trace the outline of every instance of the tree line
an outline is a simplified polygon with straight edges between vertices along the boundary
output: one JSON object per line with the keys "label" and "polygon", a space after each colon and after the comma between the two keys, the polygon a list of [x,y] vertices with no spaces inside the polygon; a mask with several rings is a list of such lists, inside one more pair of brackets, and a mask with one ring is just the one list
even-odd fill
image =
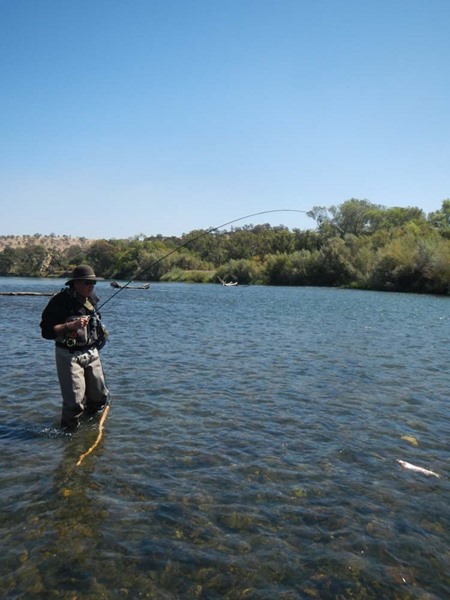
{"label": "tree line", "polygon": [[224,231],[195,230],[181,236],[138,236],[128,240],[105,239],[95,240],[89,246],[73,245],[63,248],[48,248],[34,239],[21,248],[6,246],[0,254],[0,276],[25,276],[64,277],[78,264],[85,262],[92,265],[97,274],[107,279],[158,281],[216,282],[220,279],[247,284],[306,286],[337,286],[373,290],[427,293],[448,295],[450,291],[450,199],[444,200],[440,209],[427,215],[419,208],[386,207],[362,200],[352,198],[337,206],[313,208],[308,214],[316,223],[316,229],[289,229],[285,226],[249,225]]}

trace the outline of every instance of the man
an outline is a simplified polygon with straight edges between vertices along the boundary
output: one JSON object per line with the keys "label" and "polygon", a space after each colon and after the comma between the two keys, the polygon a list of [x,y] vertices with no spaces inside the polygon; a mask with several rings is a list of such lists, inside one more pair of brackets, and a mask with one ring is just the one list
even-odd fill
{"label": "man", "polygon": [[56,341],[55,354],[57,372],[63,400],[61,426],[67,430],[74,430],[78,426],[80,417],[84,414],[92,415],[107,405],[109,395],[99,354],[99,350],[107,333],[100,321],[100,316],[96,308],[99,300],[94,291],[95,284],[100,279],[89,265],[79,265],[73,270],[71,278],[64,284],[68,287],[52,297],[42,314],[41,327],[42,337]]}

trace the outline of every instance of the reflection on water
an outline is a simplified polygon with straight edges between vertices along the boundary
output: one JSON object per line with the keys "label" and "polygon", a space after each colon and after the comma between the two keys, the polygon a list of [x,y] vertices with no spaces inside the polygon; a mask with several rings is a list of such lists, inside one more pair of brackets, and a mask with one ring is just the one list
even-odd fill
{"label": "reflection on water", "polygon": [[[3,598],[264,598],[445,598],[450,592],[449,566],[448,438],[449,299],[308,288],[229,288],[205,285],[154,284],[149,290],[126,290],[105,306],[104,315],[112,336],[102,355],[114,401],[100,446],[77,468],[77,458],[95,442],[98,420],[87,421],[74,435],[63,435],[57,427],[61,402],[54,369],[52,344],[39,338],[38,321],[47,297],[0,297],[1,314],[6,316],[3,334],[4,364],[0,373],[1,521],[0,593]],[[57,290],[62,282],[0,279],[0,289]],[[440,479],[401,469],[398,458],[438,472]],[[104,300],[110,293],[106,283],[98,286]]]}

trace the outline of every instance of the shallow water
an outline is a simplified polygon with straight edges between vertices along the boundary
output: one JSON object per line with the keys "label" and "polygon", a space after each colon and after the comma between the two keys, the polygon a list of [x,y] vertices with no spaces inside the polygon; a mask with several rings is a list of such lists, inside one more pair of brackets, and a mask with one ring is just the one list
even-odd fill
{"label": "shallow water", "polygon": [[[152,284],[150,290],[124,290],[103,307],[103,316],[112,336],[101,354],[113,400],[101,445],[76,468],[78,457],[96,440],[98,420],[87,421],[74,435],[63,435],[58,429],[61,401],[55,372],[53,343],[40,338],[39,321],[47,296],[0,296],[3,347],[0,377],[1,519],[0,594],[1,598],[107,598],[206,599],[343,598],[447,598],[450,593],[449,425],[448,386],[450,298],[315,288],[227,287],[211,285]],[[0,278],[0,291],[58,291],[64,281]],[[398,459],[436,471],[440,478],[402,469]],[[103,302],[114,292],[106,282],[96,286]]]}

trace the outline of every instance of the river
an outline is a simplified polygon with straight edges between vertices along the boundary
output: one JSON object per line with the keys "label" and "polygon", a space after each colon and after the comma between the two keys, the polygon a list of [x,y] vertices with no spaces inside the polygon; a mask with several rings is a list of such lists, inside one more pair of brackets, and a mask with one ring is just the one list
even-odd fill
{"label": "river", "polygon": [[[48,296],[0,296],[2,343],[0,379],[0,536],[0,596],[9,600],[43,598],[112,600],[125,598],[192,599],[442,599],[450,597],[449,398],[450,298],[321,288],[247,287],[154,283],[149,290],[124,289],[102,307],[102,315],[111,337],[101,353],[112,402],[100,445],[77,468],[76,461],[97,439],[98,418],[88,421],[72,435],[59,431],[61,400],[55,371],[53,343],[40,338],[39,319]],[[0,291],[57,292],[64,280],[0,278]],[[115,292],[106,281],[96,285],[102,303]],[[439,477],[401,467],[400,460],[435,472]]]}

